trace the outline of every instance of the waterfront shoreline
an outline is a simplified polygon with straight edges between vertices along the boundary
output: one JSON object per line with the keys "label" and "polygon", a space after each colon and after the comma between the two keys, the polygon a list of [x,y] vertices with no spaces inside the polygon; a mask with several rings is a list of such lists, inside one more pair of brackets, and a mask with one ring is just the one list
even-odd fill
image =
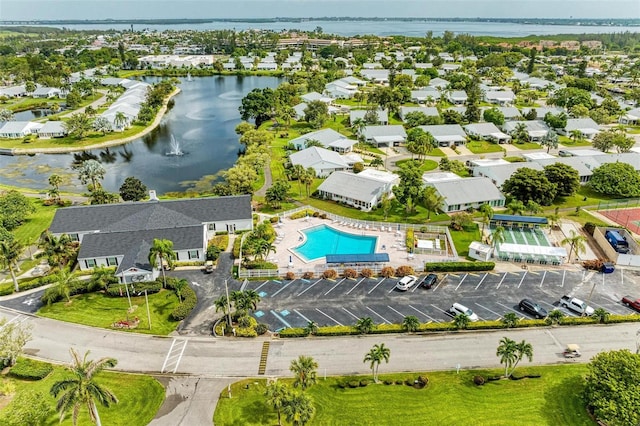
{"label": "waterfront shoreline", "polygon": [[181,89],[178,86],[164,101],[162,106],[159,110],[153,122],[139,133],[124,138],[106,141],[101,143],[79,147],[60,147],[38,148],[15,148],[11,149],[11,153],[15,156],[21,155],[42,154],[60,154],[85,151],[123,145],[127,144],[146,135],[155,129],[159,125],[167,110],[169,101],[175,96],[180,93]]}

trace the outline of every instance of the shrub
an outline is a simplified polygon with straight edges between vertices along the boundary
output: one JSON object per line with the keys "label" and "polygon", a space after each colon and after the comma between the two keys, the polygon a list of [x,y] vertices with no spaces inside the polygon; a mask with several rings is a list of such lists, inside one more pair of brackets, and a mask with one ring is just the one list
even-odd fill
{"label": "shrub", "polygon": [[279,332],[279,336],[282,338],[286,338],[305,337],[308,335],[307,331],[303,328],[287,328]]}
{"label": "shrub", "polygon": [[360,387],[365,387],[369,384],[370,384],[369,380],[363,379],[365,380],[361,380],[359,384]]}
{"label": "shrub", "polygon": [[270,223],[277,223],[279,221],[279,217],[275,216],[269,219]]}
{"label": "shrub", "polygon": [[382,382],[386,385],[390,385],[394,384],[394,382],[390,380],[385,380]]}
{"label": "shrub", "polygon": [[368,268],[365,268],[360,271],[360,275],[365,278],[369,278],[373,276],[373,272],[372,270]]}
{"label": "shrub", "polygon": [[220,248],[213,244],[211,244],[207,247],[206,256],[206,260],[214,261],[218,259],[219,256],[221,251]]}
{"label": "shrub", "polygon": [[255,326],[255,330],[258,335],[262,335],[266,333],[268,331],[268,327],[266,324],[260,323]]}
{"label": "shrub", "polygon": [[476,375],[475,377],[474,375],[473,381],[475,385],[480,386],[484,385],[485,381],[484,377],[482,376]]}
{"label": "shrub", "polygon": [[446,272],[469,271],[489,271],[495,268],[495,262],[435,262],[433,263],[425,263],[425,271],[430,272]]}
{"label": "shrub", "polygon": [[586,222],[583,228],[588,234],[593,236],[596,226],[594,223],[590,222]]}
{"label": "shrub", "polygon": [[248,315],[244,315],[238,318],[238,323],[239,327],[244,328],[250,327],[251,325],[251,317]]}
{"label": "shrub", "polygon": [[406,231],[406,242],[405,240],[406,246],[410,248],[411,251],[414,246],[415,242],[414,237],[414,229],[412,228],[408,228]]}
{"label": "shrub", "polygon": [[360,386],[360,382],[356,381],[350,381],[348,384],[349,388],[358,388]]}
{"label": "shrub", "polygon": [[48,376],[53,370],[53,366],[47,363],[35,360],[24,358],[19,358],[16,364],[10,369],[9,373],[16,378],[27,380],[41,380]]}
{"label": "shrub", "polygon": [[358,272],[354,269],[350,268],[346,268],[343,272],[343,277],[346,278],[355,278],[358,276]]}
{"label": "shrub", "polygon": [[[129,283],[128,286],[130,295],[140,293],[146,290],[148,294],[152,294],[157,293],[162,289],[162,281],[156,281],[145,282]],[[112,284],[106,289],[106,294],[113,297],[127,297],[126,289],[124,284]],[[170,278],[167,278],[167,286],[169,286]]]}
{"label": "shrub", "polygon": [[400,266],[396,269],[395,274],[398,277],[403,277],[408,275],[412,275],[415,273],[413,267],[406,265],[402,265],[404,266]]}
{"label": "shrub", "polygon": [[590,260],[586,260],[582,262],[583,267],[588,270],[594,270],[599,271],[603,269],[604,263],[602,260],[598,259],[592,259]]}
{"label": "shrub", "polygon": [[307,279],[308,280],[313,278],[314,277],[314,273],[310,271],[306,271],[308,272],[304,272],[302,276],[303,279]]}
{"label": "shrub", "polygon": [[383,267],[380,273],[380,275],[386,278],[389,278],[394,276],[395,272],[394,268],[390,266],[387,266]]}
{"label": "shrub", "polygon": [[398,385],[402,385],[404,383],[403,380],[398,379],[398,380],[395,381],[395,384]]}
{"label": "shrub", "polygon": [[295,274],[292,272],[290,271],[285,274],[285,279],[288,280],[294,280],[295,278]]}
{"label": "shrub", "polygon": [[294,213],[288,217],[292,220],[303,218],[309,216],[313,216],[314,212],[314,211],[309,209],[305,209],[295,213]]}
{"label": "shrub", "polygon": [[335,279],[337,276],[337,272],[333,269],[328,269],[323,272],[323,278],[328,279]]}
{"label": "shrub", "polygon": [[192,288],[187,284],[181,289],[182,302],[176,306],[170,315],[171,318],[177,321],[181,321],[187,317],[195,307],[197,303],[197,298],[196,294]]}

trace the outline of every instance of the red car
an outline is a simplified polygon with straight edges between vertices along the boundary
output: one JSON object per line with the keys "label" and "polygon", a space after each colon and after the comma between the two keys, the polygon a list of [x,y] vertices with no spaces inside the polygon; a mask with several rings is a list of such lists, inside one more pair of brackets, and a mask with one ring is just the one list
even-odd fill
{"label": "red car", "polygon": [[621,302],[625,305],[625,306],[630,307],[635,310],[639,312],[640,312],[640,299],[636,299],[630,296],[624,296]]}

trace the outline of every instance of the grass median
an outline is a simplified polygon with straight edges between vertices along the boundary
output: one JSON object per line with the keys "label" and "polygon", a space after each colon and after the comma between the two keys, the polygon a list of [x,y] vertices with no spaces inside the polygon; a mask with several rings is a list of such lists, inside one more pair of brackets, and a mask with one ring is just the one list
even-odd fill
{"label": "grass median", "polygon": [[140,322],[136,329],[126,329],[118,328],[118,330],[157,335],[167,335],[175,330],[179,322],[171,319],[170,314],[178,303],[177,295],[171,290],[162,290],[161,292],[148,295],[150,309],[151,321],[152,325],[150,330],[147,315],[147,308],[144,295],[132,295],[131,304],[135,308],[133,312],[128,313],[129,306],[127,297],[112,297],[99,293],[89,293],[71,297],[71,303],[63,301],[44,306],[38,311],[38,315],[53,319],[102,328],[113,329],[112,324],[122,320],[134,320],[137,316]]}
{"label": "grass median", "polygon": [[[371,379],[371,376],[346,377],[334,377],[323,379],[306,391],[313,399],[316,413],[309,424],[314,425],[336,424],[381,425],[395,424],[416,425],[426,424],[441,425],[471,424],[476,425],[595,425],[587,413],[581,398],[586,367],[582,365],[564,365],[560,366],[518,368],[514,374],[519,377],[526,375],[541,375],[540,378],[490,381],[483,386],[476,386],[473,382],[474,375],[499,376],[503,370],[461,371],[458,375],[454,372],[434,372],[423,374],[430,380],[426,388],[418,389],[405,385],[370,384],[365,387],[349,388],[339,388],[339,383]],[[228,399],[226,389],[222,393],[214,415],[215,425],[250,425],[277,424],[276,412],[266,404],[264,380],[249,379],[232,385],[232,398]],[[412,381],[418,377],[419,373],[400,373],[380,376],[381,381]]]}

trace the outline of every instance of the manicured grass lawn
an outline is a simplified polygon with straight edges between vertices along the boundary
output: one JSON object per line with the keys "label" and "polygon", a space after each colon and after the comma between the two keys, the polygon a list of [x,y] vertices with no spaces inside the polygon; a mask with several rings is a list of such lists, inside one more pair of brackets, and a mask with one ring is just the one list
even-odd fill
{"label": "manicured grass lawn", "polygon": [[401,160],[396,162],[396,165],[399,166],[406,164],[412,161],[418,161],[421,163],[420,166],[420,171],[423,172],[434,170],[437,168],[439,164],[435,161],[431,160],[421,160],[423,161],[418,160],[404,159],[406,160]]}
{"label": "manicured grass lawn", "polygon": [[525,143],[513,143],[513,146],[521,150],[529,150],[540,149],[541,145],[537,143],[529,142]]}
{"label": "manicured grass lawn", "polygon": [[35,243],[41,235],[50,225],[57,208],[56,206],[44,206],[41,200],[32,199],[32,203],[36,209],[34,213],[28,216],[26,220],[17,228],[13,231],[14,237],[25,245]]}
{"label": "manicured grass lawn", "polygon": [[165,290],[148,296],[149,300],[152,326],[150,331],[148,325],[145,297],[132,295],[131,300],[132,305],[138,307],[133,313],[127,314],[129,305],[126,297],[110,297],[100,293],[90,293],[71,297],[72,303],[67,305],[66,300],[42,307],[37,314],[44,317],[101,328],[113,329],[110,325],[119,320],[126,320],[128,316],[132,320],[137,316],[140,321],[139,327],[131,331],[140,333],[162,335],[167,335],[176,329],[178,322],[170,319],[169,315],[178,303],[177,297],[173,291]]}
{"label": "manicured grass lawn", "polygon": [[102,133],[94,132],[85,136],[81,139],[69,136],[68,137],[52,139],[35,139],[28,143],[23,143],[22,138],[16,139],[0,139],[0,147],[7,148],[22,148],[26,149],[33,148],[48,148],[71,147],[81,147],[129,137],[137,134],[143,131],[147,127],[138,125],[133,125],[132,127],[122,132],[114,132],[103,135]]}
{"label": "manicured grass lawn", "polygon": [[590,144],[592,143],[585,139],[579,139],[574,141],[574,140],[569,137],[565,136],[559,136],[559,144],[569,147],[588,146],[592,145]]}
{"label": "manicured grass lawn", "polygon": [[502,152],[505,150],[498,144],[485,141],[470,141],[465,145],[472,153],[479,154],[495,152]]}
{"label": "manicured grass lawn", "polygon": [[462,231],[458,231],[451,229],[449,229],[452,238],[457,252],[459,256],[463,257],[468,255],[469,248],[469,244],[473,241],[481,241],[481,237],[480,230],[478,225],[474,224],[474,226],[467,228]]}
{"label": "manicured grass lawn", "polygon": [[588,186],[581,186],[578,191],[574,195],[567,197],[561,197],[557,198],[552,207],[555,209],[556,206],[563,208],[572,208],[570,207],[597,205],[600,203],[604,203],[613,198],[591,190]]}
{"label": "manicured grass lawn", "polygon": [[[163,386],[154,378],[144,375],[134,375],[111,372],[103,372],[95,379],[98,383],[110,389],[118,397],[119,403],[106,408],[101,405],[97,407],[103,425],[118,426],[145,426],[154,418],[164,399],[165,393]],[[55,409],[57,400],[50,395],[49,391],[53,383],[69,376],[63,367],[56,366],[53,372],[43,380],[33,381],[10,379],[15,384],[17,392],[34,391],[42,393],[52,411],[44,425],[48,426],[63,425],[72,425],[71,413],[65,414],[65,421],[59,424],[59,417]],[[82,406],[77,425],[91,425],[85,406]],[[11,403],[0,412],[11,410]],[[89,359],[97,359],[90,354]]]}
{"label": "manicured grass lawn", "polygon": [[[517,368],[516,377],[528,374],[540,374],[542,378],[532,379],[491,381],[480,387],[472,383],[473,375],[498,376],[502,370],[485,371],[434,372],[423,374],[429,378],[429,386],[420,390],[404,385],[369,384],[365,387],[340,389],[337,384],[344,381],[366,379],[370,377],[320,379],[317,384],[305,391],[313,398],[316,413],[309,425],[391,425],[395,424],[414,425],[428,424],[433,425],[591,425],[595,424],[588,416],[580,396],[587,367],[580,365],[561,365],[563,366]],[[223,391],[214,415],[215,425],[277,425],[277,417],[274,410],[265,403],[265,380],[249,379],[232,385],[232,398],[228,399]],[[381,380],[414,380],[419,374],[402,373],[381,376]]]}

